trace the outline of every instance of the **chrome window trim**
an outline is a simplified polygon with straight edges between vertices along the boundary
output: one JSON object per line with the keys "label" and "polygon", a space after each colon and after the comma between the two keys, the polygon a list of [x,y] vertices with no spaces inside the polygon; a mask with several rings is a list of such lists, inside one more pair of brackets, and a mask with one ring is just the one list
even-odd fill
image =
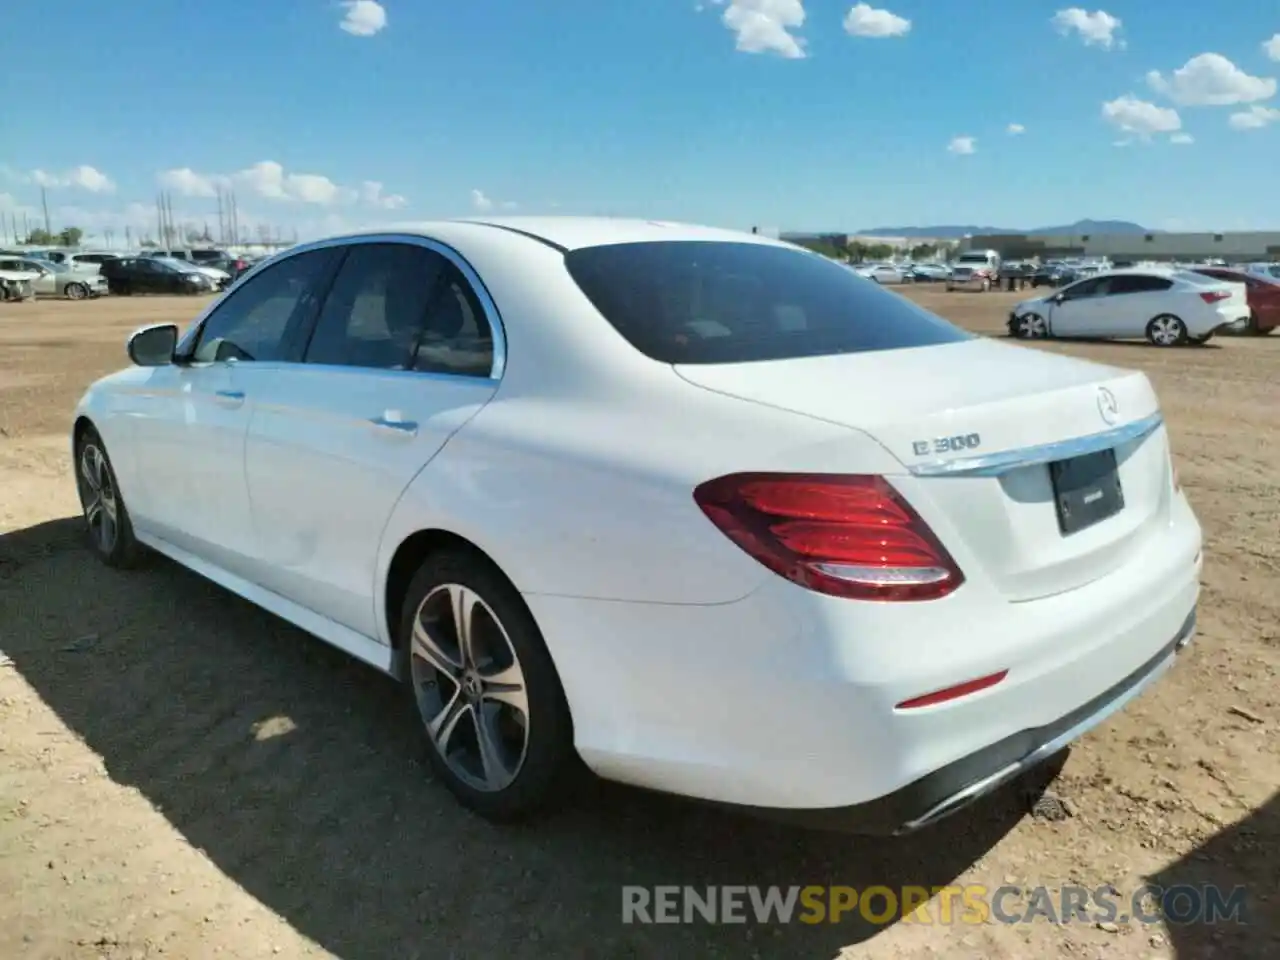
{"label": "chrome window trim", "polygon": [[422,235],[388,232],[389,233],[344,235],[299,244],[266,258],[236,280],[200,315],[183,337],[179,347],[180,352],[199,335],[199,330],[227,296],[271,266],[303,253],[334,247],[376,243],[402,243],[422,247],[442,256],[457,268],[470,285],[480,304],[491,332],[493,355],[490,372],[487,378],[444,371],[411,371],[424,375],[462,379],[470,381],[483,380],[500,381],[504,375],[507,359],[507,342],[501,316],[494,301],[479,275],[461,253],[445,243]]}
{"label": "chrome window trim", "polygon": [[1145,438],[1160,428],[1164,418],[1159,411],[1139,420],[1087,436],[1046,444],[989,454],[945,460],[936,460],[912,465],[908,468],[912,475],[920,477],[995,477],[1020,468],[1086,455]]}

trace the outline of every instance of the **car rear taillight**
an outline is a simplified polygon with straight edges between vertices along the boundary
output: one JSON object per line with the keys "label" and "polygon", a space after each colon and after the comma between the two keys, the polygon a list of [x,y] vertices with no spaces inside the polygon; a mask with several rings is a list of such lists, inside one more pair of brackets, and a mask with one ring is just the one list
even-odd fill
{"label": "car rear taillight", "polygon": [[1202,300],[1208,304],[1216,303],[1230,298],[1231,294],[1226,291],[1206,291],[1199,294]]}
{"label": "car rear taillight", "polygon": [[951,593],[965,581],[961,571],[921,517],[883,477],[863,475],[744,473],[725,476],[701,484],[694,491],[695,501],[716,527],[747,553],[780,576],[816,592],[844,598],[881,601],[935,600]]}

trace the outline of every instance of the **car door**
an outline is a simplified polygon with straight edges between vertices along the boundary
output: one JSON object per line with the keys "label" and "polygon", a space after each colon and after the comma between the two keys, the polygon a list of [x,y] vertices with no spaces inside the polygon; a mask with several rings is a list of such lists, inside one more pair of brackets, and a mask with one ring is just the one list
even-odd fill
{"label": "car door", "polygon": [[1172,280],[1164,277],[1138,274],[1121,274],[1103,278],[1107,285],[1098,309],[1091,314],[1091,329],[1086,336],[1112,338],[1143,338],[1149,321],[1169,308],[1161,296],[1173,287]]}
{"label": "car door", "polygon": [[303,363],[271,377],[256,369],[244,387],[257,400],[247,443],[247,475],[261,565],[259,580],[282,596],[367,637],[377,638],[374,572],[383,530],[405,488],[453,434],[492,398],[499,382],[493,377],[495,317],[478,295],[474,273],[450,250],[425,239],[378,239],[350,244],[316,324]]}
{"label": "car door", "polygon": [[1101,297],[1099,290],[1103,278],[1088,278],[1063,288],[1052,300],[1049,320],[1051,331],[1055,337],[1080,337],[1089,335],[1086,331],[1092,321],[1091,317]]}
{"label": "car door", "polygon": [[301,337],[311,320],[333,260],[333,252],[323,249],[285,259],[215,305],[180,345],[178,363],[153,369],[140,397],[131,398],[136,478],[142,494],[130,500],[141,529],[243,578],[250,573],[255,543],[245,472],[245,442],[253,406],[241,369],[262,367],[269,375],[301,357]]}

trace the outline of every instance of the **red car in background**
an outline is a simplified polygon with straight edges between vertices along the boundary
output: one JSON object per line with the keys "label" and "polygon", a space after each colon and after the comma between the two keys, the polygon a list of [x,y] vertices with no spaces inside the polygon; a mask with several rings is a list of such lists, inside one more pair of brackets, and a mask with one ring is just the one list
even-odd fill
{"label": "red car in background", "polygon": [[1216,267],[1196,267],[1191,271],[1227,282],[1241,283],[1246,286],[1247,300],[1251,315],[1246,332],[1255,335],[1265,335],[1280,326],[1280,280],[1274,280],[1232,269]]}

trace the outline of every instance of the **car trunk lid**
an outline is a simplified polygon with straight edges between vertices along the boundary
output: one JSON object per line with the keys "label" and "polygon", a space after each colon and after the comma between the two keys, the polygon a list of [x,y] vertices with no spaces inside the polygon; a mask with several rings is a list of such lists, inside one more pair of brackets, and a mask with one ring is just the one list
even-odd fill
{"label": "car trunk lid", "polygon": [[[850,426],[874,438],[904,466],[894,481],[948,545],[981,566],[988,578],[1007,599],[1021,601],[1060,593],[1099,579],[1125,563],[1167,519],[1172,491],[1168,448],[1153,390],[1144,375],[982,338],[959,343],[894,351],[722,365],[676,365],[676,373],[694,385],[731,396]],[[1114,449],[1124,504],[1115,514],[1076,532],[1063,534],[1049,463],[1099,449]]]}

